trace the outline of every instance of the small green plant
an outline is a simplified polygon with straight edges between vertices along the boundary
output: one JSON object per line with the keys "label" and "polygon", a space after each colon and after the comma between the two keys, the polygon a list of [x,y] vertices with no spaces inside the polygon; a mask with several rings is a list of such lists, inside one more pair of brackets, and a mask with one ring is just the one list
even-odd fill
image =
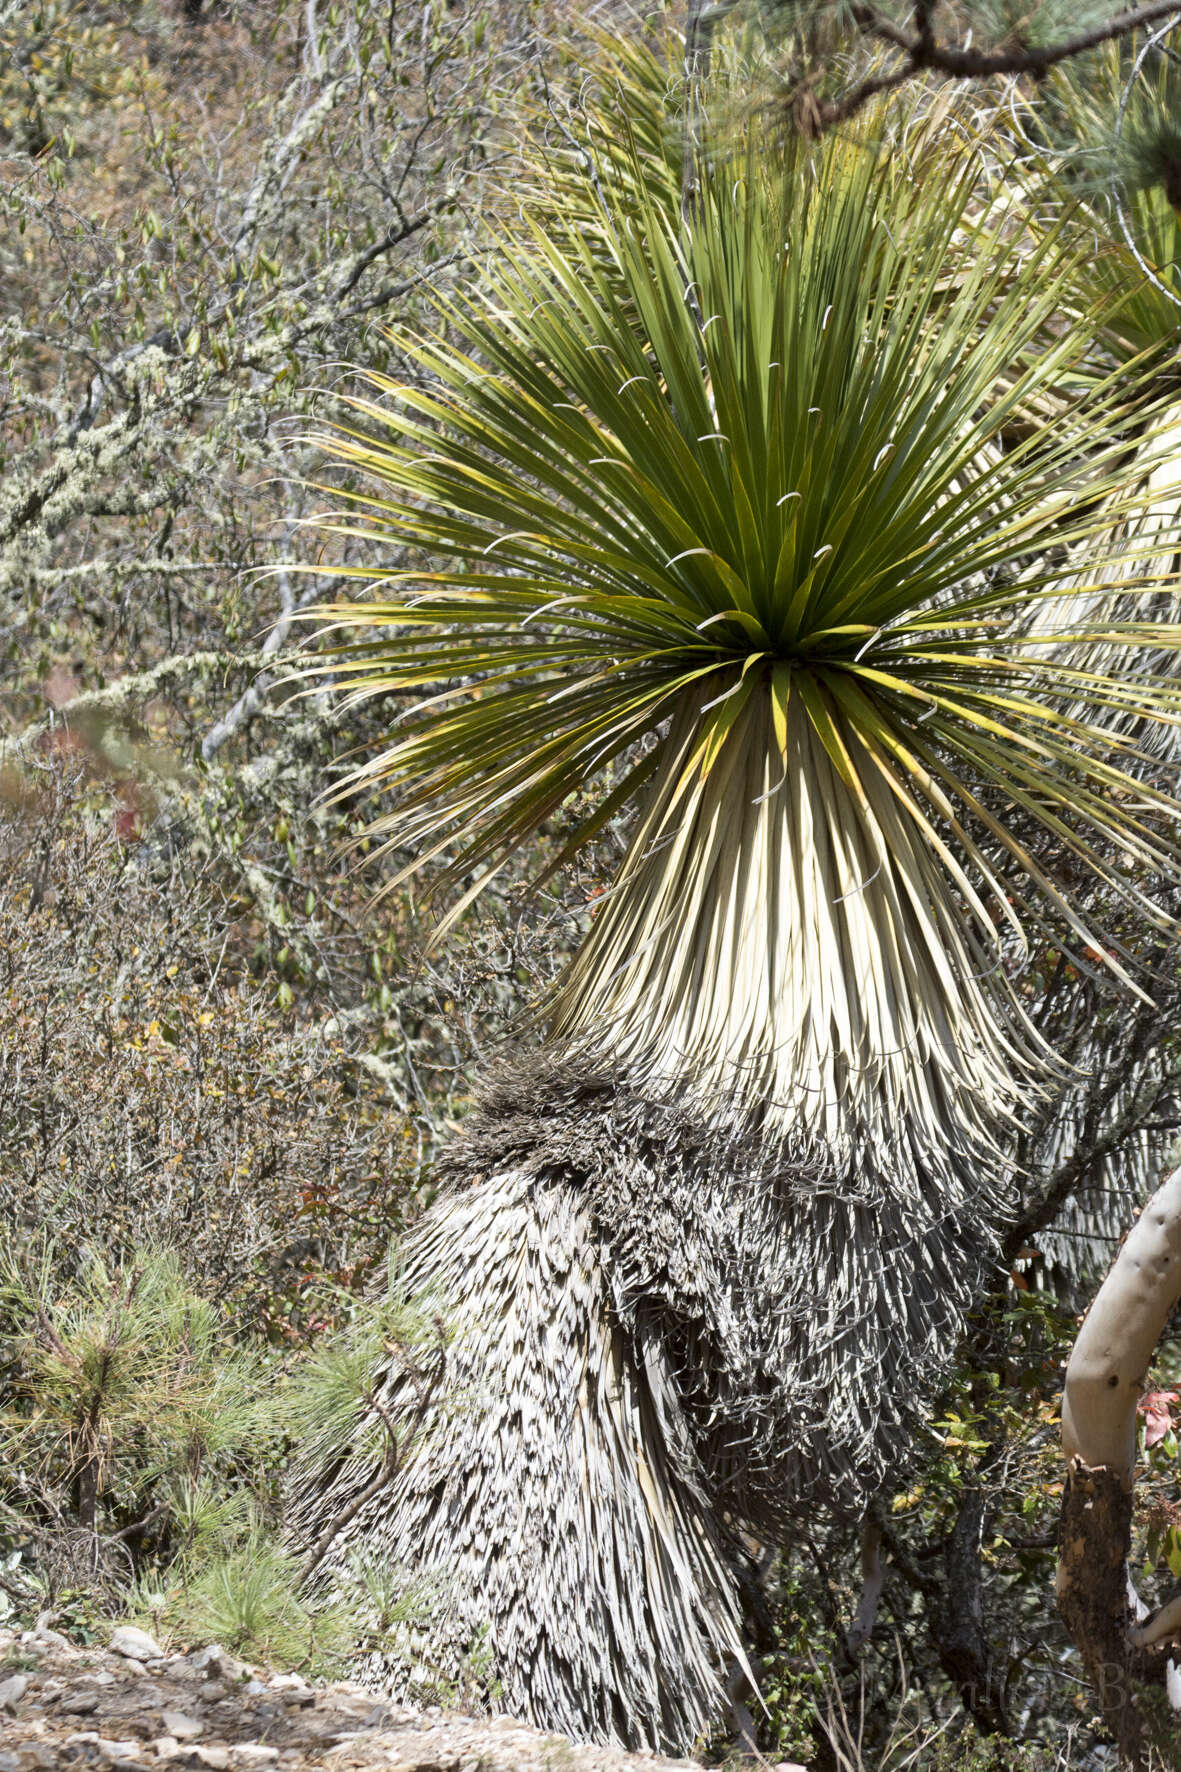
{"label": "small green plant", "polygon": [[[349,1654],[380,1642],[428,1613],[435,1597],[428,1582],[409,1582],[398,1568],[353,1557],[334,1563],[329,1579],[316,1578],[348,1516],[332,1521],[318,1542],[297,1552],[283,1541],[256,1493],[223,1491],[194,1485],[182,1498],[177,1524],[187,1527],[187,1541],[171,1570],[164,1595],[139,1592],[139,1611],[155,1625],[185,1639],[214,1639],[252,1660],[274,1662],[321,1674],[335,1672]],[[396,1258],[391,1254],[388,1283],[379,1296],[356,1306],[349,1327],[326,1339],[275,1384],[268,1397],[268,1408],[286,1446],[325,1431],[374,1442],[383,1453],[381,1480],[393,1477],[418,1424],[416,1407],[391,1409],[374,1393],[372,1381],[378,1354],[396,1361],[425,1401],[443,1378],[444,1327],[421,1300],[408,1300],[398,1282]]]}
{"label": "small green plant", "polygon": [[1029,1744],[1019,1744],[992,1737],[981,1737],[970,1726],[960,1733],[943,1735],[922,1758],[903,1763],[922,1767],[924,1772],[1068,1772],[1072,1762],[1068,1745],[1056,1751]]}
{"label": "small green plant", "polygon": [[759,1690],[767,1713],[761,1731],[766,1747],[777,1757],[809,1763],[814,1753],[816,1729],[826,1677],[824,1666],[834,1647],[832,1636],[819,1621],[813,1595],[809,1594],[798,1570],[788,1562],[781,1575],[772,1652],[766,1657]]}
{"label": "small green plant", "polygon": [[48,1244],[20,1251],[10,1238],[0,1245],[0,1430],[12,1453],[0,1475],[0,1544],[14,1545],[29,1613],[49,1606],[73,1633],[92,1639],[106,1617],[129,1614],[161,1637],[183,1642],[216,1640],[245,1658],[325,1674],[338,1670],[349,1654],[423,1615],[433,1596],[392,1568],[347,1560],[334,1566],[331,1581],[312,1580],[332,1540],[297,1552],[284,1541],[281,1504],[292,1442],[324,1429],[374,1435],[385,1445],[384,1478],[393,1474],[416,1427],[414,1406],[388,1410],[370,1390],[376,1356],[396,1357],[412,1385],[431,1395],[443,1376],[444,1332],[428,1305],[405,1299],[392,1265],[389,1285],[370,1304],[341,1293],[352,1323],[300,1361],[234,1341],[220,1307],[191,1289],[171,1251],[142,1249],[120,1265],[86,1253],[72,1282],[63,1279],[60,1252]]}
{"label": "small green plant", "polygon": [[384,1287],[362,1303],[347,1297],[351,1314],[346,1326],[334,1335],[322,1338],[299,1364],[279,1393],[283,1425],[295,1441],[321,1437],[330,1441],[353,1440],[359,1432],[373,1442],[366,1450],[412,1428],[413,1413],[394,1424],[374,1402],[374,1371],[396,1356],[399,1369],[409,1380],[418,1401],[441,1380],[447,1335],[445,1323],[426,1295],[408,1296],[400,1275],[398,1250],[393,1246],[388,1256]]}
{"label": "small green plant", "polygon": [[337,1670],[359,1633],[354,1609],[345,1602],[311,1604],[300,1594],[300,1562],[280,1547],[273,1532],[258,1522],[239,1541],[206,1558],[185,1557],[176,1567],[170,1591],[162,1596],[143,1589],[134,1598],[132,1610],[142,1620],[184,1641],[216,1641],[247,1659],[324,1675]]}
{"label": "small green plant", "polygon": [[93,1251],[84,1256],[74,1283],[62,1286],[51,1245],[20,1253],[9,1236],[0,1246],[0,1333],[3,1337],[0,1420],[10,1452],[0,1484],[0,1498],[34,1522],[74,1529],[96,1568],[118,1547],[161,1545],[175,1530],[193,1526],[193,1505],[203,1479],[257,1456],[265,1418],[259,1409],[265,1373],[261,1355],[230,1343],[216,1307],[190,1289],[172,1253],[148,1249],[115,1266]]}

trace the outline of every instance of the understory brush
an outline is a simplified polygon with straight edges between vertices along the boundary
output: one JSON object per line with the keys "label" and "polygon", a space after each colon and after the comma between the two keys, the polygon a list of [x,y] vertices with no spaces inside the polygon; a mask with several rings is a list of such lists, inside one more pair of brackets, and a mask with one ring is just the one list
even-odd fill
{"label": "understory brush", "polygon": [[89,1249],[122,1258],[146,1238],[168,1243],[192,1285],[221,1299],[241,1331],[294,1347],[326,1321],[326,1300],[342,1287],[356,1287],[376,1267],[414,1198],[418,1166],[414,1131],[365,1072],[371,1028],[354,1039],[343,1023],[287,1001],[259,954],[257,924],[194,854],[137,853],[98,812],[90,775],[51,760],[0,787],[0,1220],[26,1239],[47,1231],[61,1279],[68,1277]]}
{"label": "understory brush", "polygon": [[[68,1280],[51,1244],[19,1247],[10,1232],[0,1240],[0,1439],[8,1450],[0,1470],[0,1618],[24,1623],[47,1612],[80,1640],[93,1640],[113,1618],[129,1616],[172,1644],[216,1641],[251,1660],[324,1674],[423,1606],[427,1597],[389,1571],[381,1583],[361,1569],[327,1594],[310,1593],[314,1560],[284,1542],[282,1517],[289,1451],[297,1437],[329,1422],[365,1423],[369,1416],[364,1377],[377,1344],[438,1385],[445,1360],[443,1328],[399,1299],[395,1274],[378,1302],[346,1301],[352,1321],[308,1356],[232,1337],[224,1310],[186,1282],[174,1252],[142,1247],[116,1263],[87,1251]],[[389,1425],[388,1475],[416,1430],[406,1415]]]}

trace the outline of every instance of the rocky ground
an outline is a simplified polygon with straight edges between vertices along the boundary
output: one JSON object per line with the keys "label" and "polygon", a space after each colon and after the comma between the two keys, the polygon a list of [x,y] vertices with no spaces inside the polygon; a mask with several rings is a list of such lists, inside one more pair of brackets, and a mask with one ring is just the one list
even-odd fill
{"label": "rocky ground", "polygon": [[573,1744],[506,1719],[477,1719],[388,1703],[347,1682],[311,1686],[299,1676],[245,1666],[215,1645],[185,1654],[164,1654],[144,1633],[120,1626],[106,1648],[78,1648],[53,1631],[0,1632],[0,1772],[55,1772],[59,1768],[96,1768],[100,1772],[151,1772],[156,1766],[222,1772],[299,1772],[315,1766],[353,1772],[702,1772],[691,1763]]}

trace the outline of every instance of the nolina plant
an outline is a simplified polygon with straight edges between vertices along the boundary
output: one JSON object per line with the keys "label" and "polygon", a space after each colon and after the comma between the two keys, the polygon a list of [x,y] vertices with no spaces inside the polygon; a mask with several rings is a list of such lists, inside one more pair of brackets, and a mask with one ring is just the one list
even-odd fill
{"label": "nolina plant", "polygon": [[[602,785],[563,853],[631,813],[630,847],[577,955],[541,1013],[545,1042],[494,1077],[449,1161],[449,1183],[406,1249],[407,1281],[433,1285],[455,1330],[450,1369],[467,1404],[424,1436],[395,1484],[367,1499],[319,1570],[324,1579],[353,1552],[447,1572],[452,1604],[433,1626],[432,1649],[458,1655],[480,1625],[505,1704],[570,1733],[686,1747],[708,1724],[727,1659],[741,1659],[742,1525],[770,1532],[804,1500],[855,1510],[899,1463],[988,1251],[1019,1107],[1053,1066],[1023,1008],[1020,955],[1044,926],[1128,978],[1129,961],[1080,908],[1087,894],[1163,926],[1149,884],[1178,874],[1177,804],[1134,773],[1134,744],[1108,730],[1113,709],[1164,722],[1179,711],[1172,679],[1131,672],[1145,642],[1175,648],[1181,632],[1148,618],[1160,552],[1117,619],[1065,621],[1086,588],[1128,581],[1143,494],[1125,485],[1124,454],[1160,405],[1141,377],[1095,371],[1102,304],[1061,328],[1057,292],[1074,268],[1067,228],[1031,239],[997,193],[978,203],[986,162],[948,111],[910,122],[894,157],[868,132],[772,154],[717,152],[687,225],[638,166],[618,204],[608,186],[523,217],[473,293],[446,305],[438,335],[402,342],[417,372],[398,385],[380,378],[330,450],[370,485],[329,521],[413,561],[364,571],[369,597],[320,611],[336,628],[327,669],[353,697],[407,696],[387,746],[343,785],[393,793],[374,834],[463,885],[452,916],[581,789]],[[373,1480],[372,1461],[341,1432],[311,1442],[295,1504],[310,1539]],[[1073,662],[1093,642],[1102,666]]]}

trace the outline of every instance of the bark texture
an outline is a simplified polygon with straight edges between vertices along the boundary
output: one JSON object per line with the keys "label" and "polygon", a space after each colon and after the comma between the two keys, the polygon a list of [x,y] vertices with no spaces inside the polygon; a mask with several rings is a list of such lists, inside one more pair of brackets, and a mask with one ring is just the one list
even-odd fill
{"label": "bark texture", "polygon": [[1012,1732],[1007,1709],[1005,1668],[998,1666],[985,1630],[981,1542],[984,1528],[985,1498],[981,1488],[970,1487],[962,1500],[945,1551],[945,1583],[936,1643],[943,1672],[953,1681],[968,1712],[985,1734],[1007,1736]]}
{"label": "bark texture", "polygon": [[1142,1660],[1132,1648],[1129,1633],[1133,1621],[1129,1597],[1127,1558],[1131,1539],[1132,1495],[1119,1474],[1108,1467],[1091,1467],[1076,1457],[1070,1461],[1061,1517],[1057,1594],[1060,1613],[1081,1654],[1086,1671],[1095,1688],[1103,1715],[1124,1759],[1132,1766],[1144,1766],[1146,1749],[1144,1722],[1134,1691],[1143,1674]]}

